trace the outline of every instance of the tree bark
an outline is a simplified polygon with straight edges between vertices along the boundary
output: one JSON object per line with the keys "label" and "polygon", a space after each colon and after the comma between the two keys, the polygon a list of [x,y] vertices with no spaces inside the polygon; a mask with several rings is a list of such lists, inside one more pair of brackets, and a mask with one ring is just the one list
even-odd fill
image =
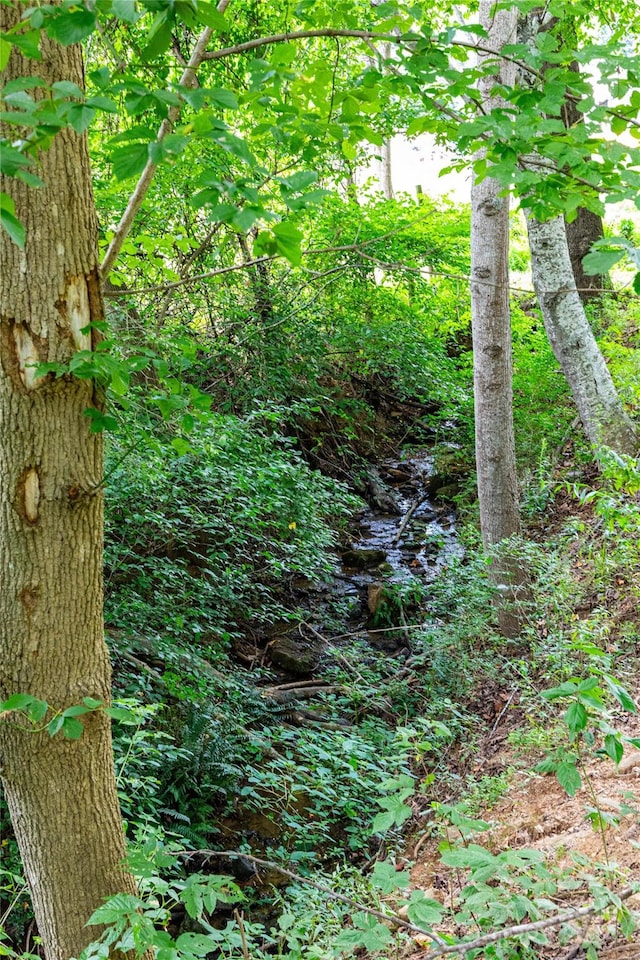
{"label": "tree bark", "polygon": [[[512,404],[512,358],[508,266],[509,230],[509,201],[496,179],[487,177],[472,187],[471,244],[471,287],[474,376],[476,459],[482,536],[485,547],[490,547],[519,532],[518,492],[515,461]],[[492,15],[495,7],[493,0],[480,3],[480,20],[489,33],[488,47],[498,50],[516,36],[517,11],[501,10]],[[502,62],[496,65],[496,74],[482,79],[480,88],[486,110],[500,109],[504,101],[491,94],[496,82],[513,83],[515,71],[512,65]],[[480,56],[481,64],[487,57]]]}
{"label": "tree bark", "polygon": [[[474,371],[475,437],[477,477],[481,531],[485,549],[490,549],[519,532],[520,527],[512,403],[512,353],[508,263],[509,243],[509,200],[495,178],[487,177],[472,186],[471,243],[471,292]],[[499,627],[505,637],[517,636],[522,625],[513,602],[519,585],[527,578],[516,557],[503,549],[492,560],[491,577],[502,589],[497,601]],[[496,10],[494,0],[483,0],[480,4],[480,21],[489,33],[488,46],[496,50],[515,39],[517,25],[517,10]],[[496,74],[481,78],[479,85],[486,111],[499,110],[504,101],[492,93],[496,83],[511,84],[515,81],[515,67],[501,60],[496,66]],[[480,66],[488,58],[479,55]]]}
{"label": "tree bark", "polygon": [[554,353],[569,384],[587,437],[595,445],[607,445],[619,453],[635,455],[639,447],[638,433],[623,408],[610,374],[587,319],[575,284],[562,216],[542,223],[528,214],[527,221],[532,263],[533,281],[547,333]]}
{"label": "tree bark", "polygon": [[[588,275],[583,271],[582,260],[589,252],[593,244],[604,237],[603,221],[599,215],[580,206],[577,211],[577,218],[571,222],[564,220],[569,253],[574,279],[582,303],[600,296],[607,287],[607,275]],[[577,103],[567,96],[563,108],[563,120],[567,129],[585,121],[578,108]],[[574,72],[579,74],[579,64],[574,60],[569,68]]]}
{"label": "tree bark", "polygon": [[[109,703],[110,667],[102,624],[102,439],[90,431],[85,409],[103,407],[100,393],[93,382],[68,375],[36,377],[34,363],[67,361],[78,350],[91,348],[95,333],[84,328],[103,318],[97,251],[97,221],[91,185],[86,139],[67,129],[59,132],[38,160],[44,187],[34,188],[5,177],[0,188],[12,196],[28,237],[22,251],[0,232],[0,666],[0,699],[23,692],[44,700],[57,712],[89,696]],[[109,718],[100,710],[86,716],[81,740],[31,732],[10,718],[0,724],[2,781],[47,960],[62,960],[77,955],[100,931],[84,925],[106,896],[136,889],[122,865],[125,849],[113,766]],[[63,47],[42,36],[42,61],[27,60],[13,47],[4,79],[36,75],[48,83],[64,80],[84,86],[81,47]],[[0,4],[0,30],[7,31],[19,18],[23,6]]]}

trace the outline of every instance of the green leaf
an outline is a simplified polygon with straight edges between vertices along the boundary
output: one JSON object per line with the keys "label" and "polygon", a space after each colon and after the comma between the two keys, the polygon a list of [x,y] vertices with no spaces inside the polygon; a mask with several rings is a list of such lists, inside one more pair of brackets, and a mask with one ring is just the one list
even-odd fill
{"label": "green leaf", "polygon": [[564,718],[569,730],[575,735],[586,727],[588,718],[587,711],[582,703],[575,701],[569,707],[565,713]]}
{"label": "green leaf", "polygon": [[407,907],[407,916],[410,921],[420,927],[429,928],[435,924],[440,923],[443,915],[443,907],[438,901],[426,897],[423,891],[419,890],[412,891],[410,902]]}
{"label": "green leaf", "polygon": [[235,94],[229,90],[221,88],[207,88],[206,94],[213,104],[226,109],[238,109],[239,105]]}
{"label": "green leaf", "polygon": [[148,42],[141,52],[141,56],[144,61],[149,62],[155,59],[169,48],[171,43],[173,20],[168,18],[168,11],[163,11],[156,18],[150,30]]}
{"label": "green leaf", "polygon": [[101,700],[90,697],[84,697],[82,701],[90,710],[94,710],[98,709],[103,706],[103,701]]}
{"label": "green leaf", "polygon": [[640,272],[635,274],[633,281],[633,288],[635,293],[640,295]]}
{"label": "green leaf", "polygon": [[377,814],[374,819],[371,828],[373,833],[383,833],[390,829],[395,824],[395,818],[392,813],[385,811]]}
{"label": "green leaf", "polygon": [[80,42],[92,33],[96,28],[96,15],[85,7],[78,5],[63,10],[55,17],[47,21],[45,28],[48,35],[53,39],[65,46]]}
{"label": "green leaf", "polygon": [[[42,58],[39,47],[41,36],[41,31],[37,29],[18,34],[11,34],[11,40],[12,44],[19,48],[27,58],[41,60]],[[37,84],[39,86],[43,85],[40,79]]]}
{"label": "green leaf", "polygon": [[64,710],[62,714],[63,718],[76,717],[84,715],[90,711],[89,707],[83,704],[77,704],[69,707]]}
{"label": "green leaf", "polygon": [[0,209],[0,224],[12,240],[19,248],[24,249],[26,238],[26,232],[23,224],[11,213],[5,209]]}
{"label": "green leaf", "polygon": [[138,719],[132,711],[128,709],[120,707],[107,707],[104,711],[107,716],[114,720],[131,724],[138,724]]}
{"label": "green leaf", "polygon": [[56,715],[47,725],[47,731],[50,737],[54,737],[62,728],[64,723],[64,718],[60,715]]}
{"label": "green leaf", "polygon": [[471,844],[467,847],[461,847],[442,851],[441,856],[441,860],[445,865],[455,867],[467,867],[472,869],[491,865],[497,862],[497,858],[484,848],[476,844]]}
{"label": "green leaf", "polygon": [[272,229],[275,239],[277,251],[285,257],[292,265],[296,266],[300,264],[302,255],[301,250],[302,233],[295,227],[291,224],[286,222],[275,224]]}
{"label": "green leaf", "polygon": [[13,694],[6,700],[0,703],[0,712],[11,711],[23,711],[28,709],[36,699],[33,696],[25,694]]}
{"label": "green leaf", "polygon": [[223,15],[216,10],[216,5],[209,0],[198,0],[195,13],[195,17],[199,22],[220,32],[229,32],[229,24]]}
{"label": "green leaf", "polygon": [[388,894],[397,889],[405,889],[410,884],[410,877],[408,873],[403,871],[398,871],[393,864],[385,861],[377,861],[374,867],[371,877],[372,884],[384,894]]}
{"label": "green leaf", "polygon": [[84,731],[83,724],[79,720],[72,717],[64,717],[62,727],[63,736],[67,739],[74,740],[80,739]]}
{"label": "green leaf", "polygon": [[576,693],[578,688],[574,682],[568,681],[559,686],[542,692],[543,697],[548,700],[552,700],[572,695]]}
{"label": "green leaf", "polygon": [[117,180],[124,180],[140,174],[145,167],[149,158],[149,151],[147,143],[131,143],[126,146],[117,149],[112,153],[110,158],[113,165],[113,173]]}
{"label": "green leaf", "polygon": [[575,764],[568,761],[563,761],[556,766],[556,774],[558,781],[562,787],[569,796],[573,797],[581,787],[582,783],[580,774]]}
{"label": "green leaf", "polygon": [[584,257],[582,261],[584,272],[589,275],[606,274],[624,255],[625,251],[622,249],[598,249],[593,250]]}
{"label": "green leaf", "polygon": [[134,0],[112,0],[112,14],[117,18],[132,24],[138,20],[142,14],[136,10],[135,4]]}
{"label": "green leaf", "polygon": [[0,72],[6,68],[10,55],[12,47],[12,44],[7,40],[0,36]]}
{"label": "green leaf", "polygon": [[626,711],[634,714],[638,713],[638,709],[634,701],[628,692],[612,677],[605,675],[604,678],[606,684],[612,694],[617,701]]}
{"label": "green leaf", "polygon": [[619,736],[615,734],[607,734],[605,737],[604,748],[607,755],[618,765],[624,754],[624,748]]}
{"label": "green leaf", "polygon": [[32,723],[37,724],[41,723],[44,719],[49,709],[48,703],[45,701],[35,699],[28,709],[28,716]]}

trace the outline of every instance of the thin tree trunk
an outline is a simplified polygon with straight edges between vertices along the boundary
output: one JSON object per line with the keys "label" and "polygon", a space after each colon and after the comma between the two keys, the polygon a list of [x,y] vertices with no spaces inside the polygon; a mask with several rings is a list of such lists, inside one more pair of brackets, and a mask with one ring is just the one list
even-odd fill
{"label": "thin tree trunk", "polygon": [[[509,198],[501,195],[502,189],[495,178],[488,177],[472,186],[471,253],[471,287],[474,376],[476,465],[482,539],[485,548],[489,549],[519,532],[519,514],[512,404],[512,356],[508,266],[509,236]],[[500,628],[506,636],[516,635],[520,624],[509,602],[513,587],[524,579],[516,560],[504,555],[495,559],[492,568],[493,578],[506,589],[498,605]],[[517,25],[516,9],[495,11],[494,0],[483,0],[480,5],[480,20],[489,33],[488,45],[497,50],[515,38]],[[495,83],[512,84],[516,76],[512,64],[501,62],[496,65],[496,74],[483,78],[479,84],[486,110],[500,109],[504,102],[492,93]],[[487,58],[479,56],[480,64]]]}
{"label": "thin tree trunk", "polygon": [[[511,326],[508,283],[509,197],[499,195],[502,189],[495,178],[487,177],[472,186],[471,267],[472,333],[473,337],[476,453],[482,537],[487,548],[519,531],[518,495],[515,462],[512,406],[512,365]],[[516,35],[516,11],[500,10],[491,18],[496,4],[489,0],[480,4],[481,23],[489,30],[489,46],[499,49]],[[486,109],[498,109],[503,101],[490,94],[499,77],[491,76],[481,80],[481,91]],[[510,65],[501,62],[499,80],[504,83],[513,83],[514,71]]]}
{"label": "thin tree trunk", "polygon": [[576,289],[562,216],[542,223],[529,215],[527,219],[534,285],[548,335],[553,351],[570,386],[587,437],[595,445],[605,444],[618,452],[633,455],[638,451],[639,443],[638,433],[623,408],[610,374],[586,317],[583,305]]}
{"label": "thin tree trunk", "polygon": [[[102,435],[90,433],[86,408],[102,408],[102,399],[92,382],[67,376],[35,377],[34,364],[40,361],[66,362],[76,350],[91,348],[93,334],[84,328],[103,317],[97,254],[97,222],[91,187],[86,138],[64,129],[41,156],[38,171],[45,185],[37,189],[6,177],[0,187],[15,199],[17,215],[26,227],[27,241],[22,252],[2,233],[0,237],[0,688],[0,699],[22,692],[47,701],[56,712],[90,697],[109,702],[110,666],[102,626]],[[2,780],[47,960],[63,960],[76,955],[98,934],[84,925],[106,896],[135,889],[122,864],[125,848],[114,773],[109,718],[100,710],[86,716],[83,736],[77,741],[31,732],[10,719],[0,723],[0,748],[3,760]],[[26,60],[14,45],[4,79],[37,75],[48,83],[64,80],[84,85],[81,47],[62,47],[42,36],[42,61]],[[22,6],[0,4],[0,30],[7,31],[20,16]]]}

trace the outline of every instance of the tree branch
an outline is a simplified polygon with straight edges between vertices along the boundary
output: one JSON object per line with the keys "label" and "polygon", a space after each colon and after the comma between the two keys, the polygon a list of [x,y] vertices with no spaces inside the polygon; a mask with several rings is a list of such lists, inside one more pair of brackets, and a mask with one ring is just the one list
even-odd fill
{"label": "tree branch", "polygon": [[[105,255],[100,268],[103,280],[107,278],[120,251],[123,243],[129,232],[155,174],[158,165],[149,159],[128,202],[128,203]],[[196,85],[196,72],[205,57],[207,46],[213,34],[213,29],[207,26],[198,38],[189,61],[180,79],[180,86],[190,88]],[[156,143],[160,143],[170,131],[180,113],[180,106],[170,107],[167,118],[162,121],[156,137]],[[223,13],[231,0],[219,0],[217,7],[218,13]]]}

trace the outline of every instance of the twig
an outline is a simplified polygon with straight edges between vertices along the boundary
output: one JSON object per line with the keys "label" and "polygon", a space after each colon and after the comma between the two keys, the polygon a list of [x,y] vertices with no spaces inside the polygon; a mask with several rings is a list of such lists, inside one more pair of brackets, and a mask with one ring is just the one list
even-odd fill
{"label": "twig", "polygon": [[492,728],[489,734],[489,739],[493,736],[503,716],[509,707],[514,698],[516,691],[514,690],[511,694],[506,703],[498,715]]}
{"label": "twig", "polygon": [[445,942],[434,932],[429,932],[392,914],[387,914],[364,905],[326,886],[285,868],[274,862],[251,855],[234,851],[219,851],[204,849],[192,851],[185,851],[180,855],[187,858],[197,855],[219,858],[243,859],[276,872],[290,879],[315,889],[340,902],[344,903],[380,920],[413,933],[431,938],[435,943],[446,946]]}
{"label": "twig", "polygon": [[420,497],[413,502],[406,513],[401,523],[395,536],[391,542],[392,546],[396,546],[399,542],[403,533],[415,511],[424,501],[426,497]]}
{"label": "twig", "polygon": [[240,911],[236,909],[234,911],[234,916],[238,925],[238,930],[240,935],[242,951],[244,960],[250,960],[250,958],[244,925],[244,918]]}
{"label": "twig", "polygon": [[[566,922],[598,913],[600,909],[594,904],[585,907],[575,908],[545,919],[528,923],[520,924],[482,935],[474,940],[456,944],[445,945],[441,944],[420,954],[414,955],[414,960],[434,960],[438,957],[457,953],[459,955],[508,938],[560,926]],[[630,886],[621,891],[616,897],[623,902],[637,892],[636,887]]]}

